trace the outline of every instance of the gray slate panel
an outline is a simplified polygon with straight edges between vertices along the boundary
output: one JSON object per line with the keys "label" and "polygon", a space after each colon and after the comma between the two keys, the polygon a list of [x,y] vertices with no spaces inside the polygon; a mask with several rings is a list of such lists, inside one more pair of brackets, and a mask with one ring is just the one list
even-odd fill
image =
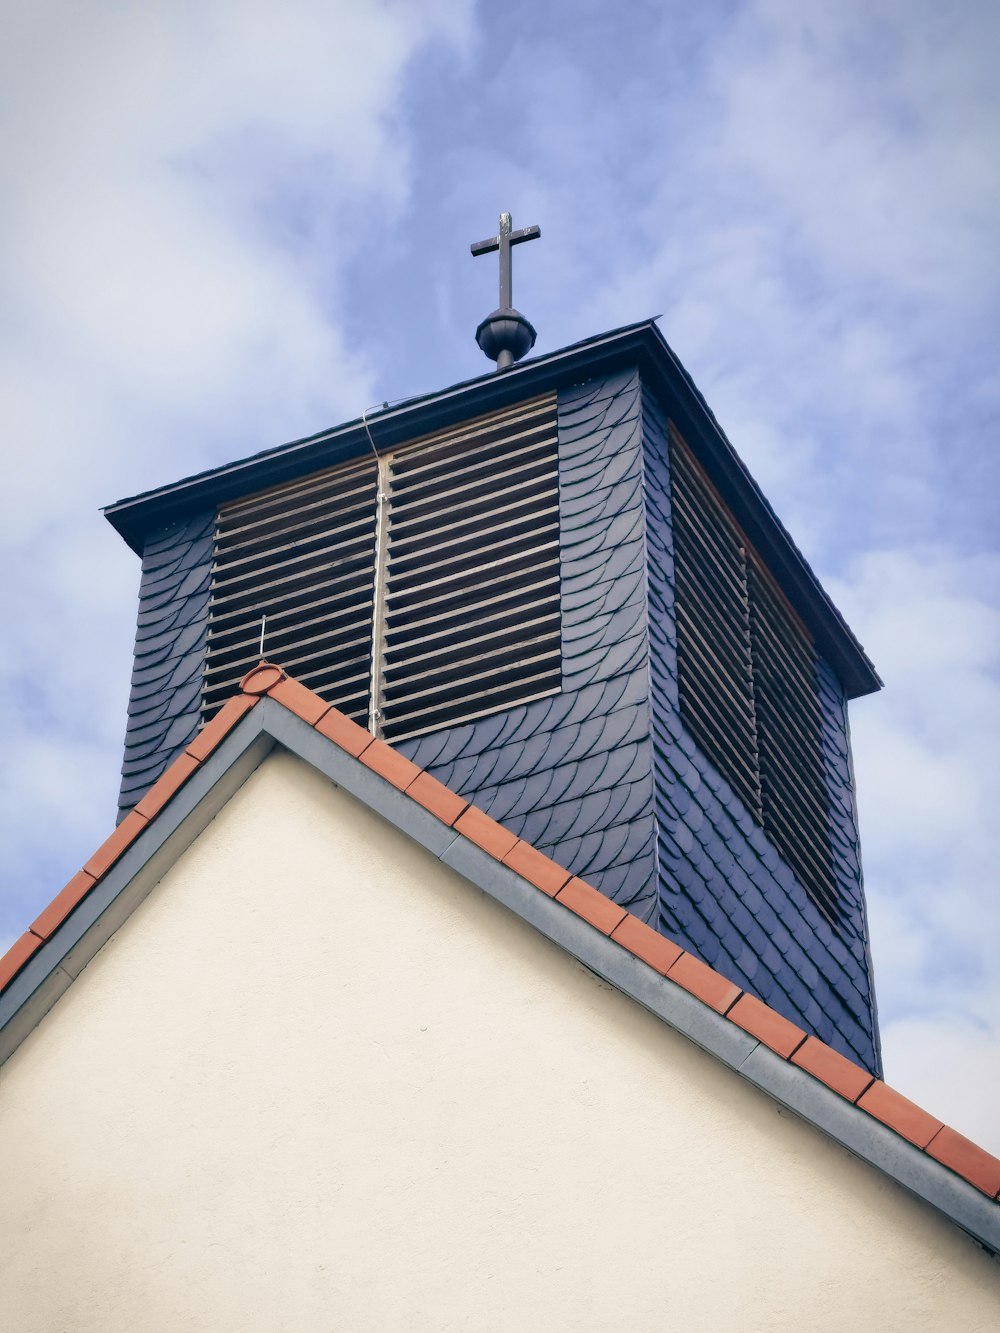
{"label": "gray slate panel", "polygon": [[207,639],[209,585],[215,513],[209,512],[159,531],[148,540],[143,557],[135,649],[118,816],[122,819],[197,732],[202,676]]}

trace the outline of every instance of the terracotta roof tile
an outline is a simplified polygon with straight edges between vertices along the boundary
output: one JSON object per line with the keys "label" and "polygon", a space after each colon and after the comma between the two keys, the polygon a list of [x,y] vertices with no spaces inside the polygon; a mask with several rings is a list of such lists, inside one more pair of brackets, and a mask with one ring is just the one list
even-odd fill
{"label": "terracotta roof tile", "polygon": [[331,708],[315,725],[316,730],[355,757],[359,757],[373,741],[373,735],[335,708]]}
{"label": "terracotta roof tile", "polygon": [[284,706],[310,725],[314,725],[331,709],[331,705],[315,693],[295,680],[287,677],[272,685],[267,691],[268,697]]}
{"label": "terracotta roof tile", "polygon": [[666,974],[683,952],[681,947],[631,914],[627,913],[612,933],[613,939],[662,975]]}
{"label": "terracotta roof tile", "polygon": [[816,1077],[848,1100],[854,1102],[874,1080],[873,1075],[860,1067],[813,1036],[809,1036],[791,1057],[792,1062]]}
{"label": "terracotta roof tile", "polygon": [[76,906],[86,897],[97,882],[94,876],[80,870],[48,905],[31,925],[31,931],[44,940],[48,939]]}
{"label": "terracotta roof tile", "polygon": [[927,1145],[927,1153],[962,1176],[980,1190],[992,1196],[1000,1195],[1000,1160],[948,1126],[944,1126]]}
{"label": "terracotta roof tile", "polygon": [[502,860],[518,841],[515,835],[476,806],[470,805],[455,822],[453,827],[498,860]]}
{"label": "terracotta roof tile", "polygon": [[42,939],[29,930],[19,937],[0,959],[0,990],[7,986],[43,943]]}
{"label": "terracotta roof tile", "polygon": [[149,821],[133,809],[84,865],[83,870],[95,879],[100,879],[103,875],[124,853],[135,839],[147,826]]}
{"label": "terracotta roof tile", "polygon": [[806,1033],[756,997],[745,993],[728,1012],[728,1018],[787,1060],[806,1038]]}
{"label": "terracotta roof tile", "polygon": [[380,739],[373,739],[361,754],[361,762],[382,776],[402,791],[406,791],[423,770]]}
{"label": "terracotta roof tile", "polygon": [[624,909],[579,877],[573,877],[556,895],[557,900],[605,934],[610,935],[623,920],[627,914]]}
{"label": "terracotta roof tile", "polygon": [[468,805],[465,800],[425,771],[421,771],[411,784],[406,789],[406,793],[431,813],[447,825],[452,826]]}
{"label": "terracotta roof tile", "polygon": [[503,858],[504,863],[518,874],[550,896],[554,896],[571,878],[570,872],[534,848],[531,844],[518,840],[513,847]]}
{"label": "terracotta roof tile", "polygon": [[256,696],[238,694],[229,700],[186,748],[186,753],[201,762],[208,756],[235,725],[257,702]]}
{"label": "terracotta roof tile", "polygon": [[680,985],[720,1013],[724,1014],[741,994],[740,988],[707,965],[689,953],[683,951],[667,974],[668,978]]}
{"label": "terracotta roof tile", "polygon": [[135,807],[135,811],[148,820],[154,817],[198,768],[200,761],[185,751],[167,768],[159,779],[146,793]]}
{"label": "terracotta roof tile", "polygon": [[260,663],[247,672],[240,682],[240,688],[244,693],[258,696],[265,694],[277,684],[286,678],[286,674],[279,666],[262,660]]}
{"label": "terracotta roof tile", "polygon": [[860,1107],[890,1127],[920,1148],[926,1147],[943,1126],[942,1122],[930,1115],[921,1108],[880,1080],[875,1080],[857,1103]]}

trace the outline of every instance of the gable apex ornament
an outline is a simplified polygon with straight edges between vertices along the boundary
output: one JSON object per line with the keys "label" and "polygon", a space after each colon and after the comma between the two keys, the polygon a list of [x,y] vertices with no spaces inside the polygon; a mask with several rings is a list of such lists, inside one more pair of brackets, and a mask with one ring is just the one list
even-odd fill
{"label": "gable apex ornament", "polygon": [[496,362],[498,371],[508,369],[531,349],[535,342],[536,332],[531,323],[512,305],[512,279],[511,246],[540,237],[540,229],[537,225],[513,231],[511,213],[505,212],[500,215],[498,235],[470,245],[471,252],[474,257],[495,251],[499,252],[499,306],[478,325],[475,339],[485,355]]}

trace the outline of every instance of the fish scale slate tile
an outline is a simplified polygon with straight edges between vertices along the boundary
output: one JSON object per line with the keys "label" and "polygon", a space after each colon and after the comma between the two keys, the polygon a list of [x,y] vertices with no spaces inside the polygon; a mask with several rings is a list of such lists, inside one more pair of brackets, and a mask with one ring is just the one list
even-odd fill
{"label": "fish scale slate tile", "polygon": [[[214,513],[202,513],[150,536],[144,548],[132,689],[130,696],[121,791],[119,797],[119,819],[123,817],[197,731],[198,696],[207,633],[208,595]],[[166,678],[162,689],[153,693],[146,688],[151,679]],[[172,605],[173,618],[150,614]],[[192,680],[199,681],[196,690],[189,688]]]}

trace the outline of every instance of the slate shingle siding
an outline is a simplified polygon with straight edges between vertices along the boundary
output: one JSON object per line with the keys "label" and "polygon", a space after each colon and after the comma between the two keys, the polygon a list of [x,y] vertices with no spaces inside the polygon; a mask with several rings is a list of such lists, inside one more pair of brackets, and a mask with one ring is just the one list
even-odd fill
{"label": "slate shingle siding", "polygon": [[147,540],[143,555],[134,663],[130,695],[118,819],[123,818],[197,732],[202,677],[207,641],[209,587],[215,516],[212,511],[158,531]]}
{"label": "slate shingle siding", "polygon": [[[559,391],[558,404],[563,675],[560,693],[477,721],[402,742],[398,750],[536,846],[791,1019],[875,1072],[879,1067],[843,694],[832,671],[821,663],[820,683],[837,883],[848,907],[841,927],[831,928],[725,782],[680,725],[678,706],[666,418],[634,370]],[[153,535],[145,549],[121,802],[125,814],[197,731],[207,622],[214,514],[207,513]]]}
{"label": "slate shingle siding", "polygon": [[679,717],[667,436],[667,421],[651,394],[645,393],[643,414],[649,566],[650,641],[659,893],[659,926],[663,932],[789,1018],[875,1073],[881,1067],[873,1005],[843,694],[831,670],[822,663],[819,692],[823,718],[823,736],[833,817],[831,830],[836,880],[845,902],[844,922],[836,928],[829,924],[729,786],[688,735]]}

